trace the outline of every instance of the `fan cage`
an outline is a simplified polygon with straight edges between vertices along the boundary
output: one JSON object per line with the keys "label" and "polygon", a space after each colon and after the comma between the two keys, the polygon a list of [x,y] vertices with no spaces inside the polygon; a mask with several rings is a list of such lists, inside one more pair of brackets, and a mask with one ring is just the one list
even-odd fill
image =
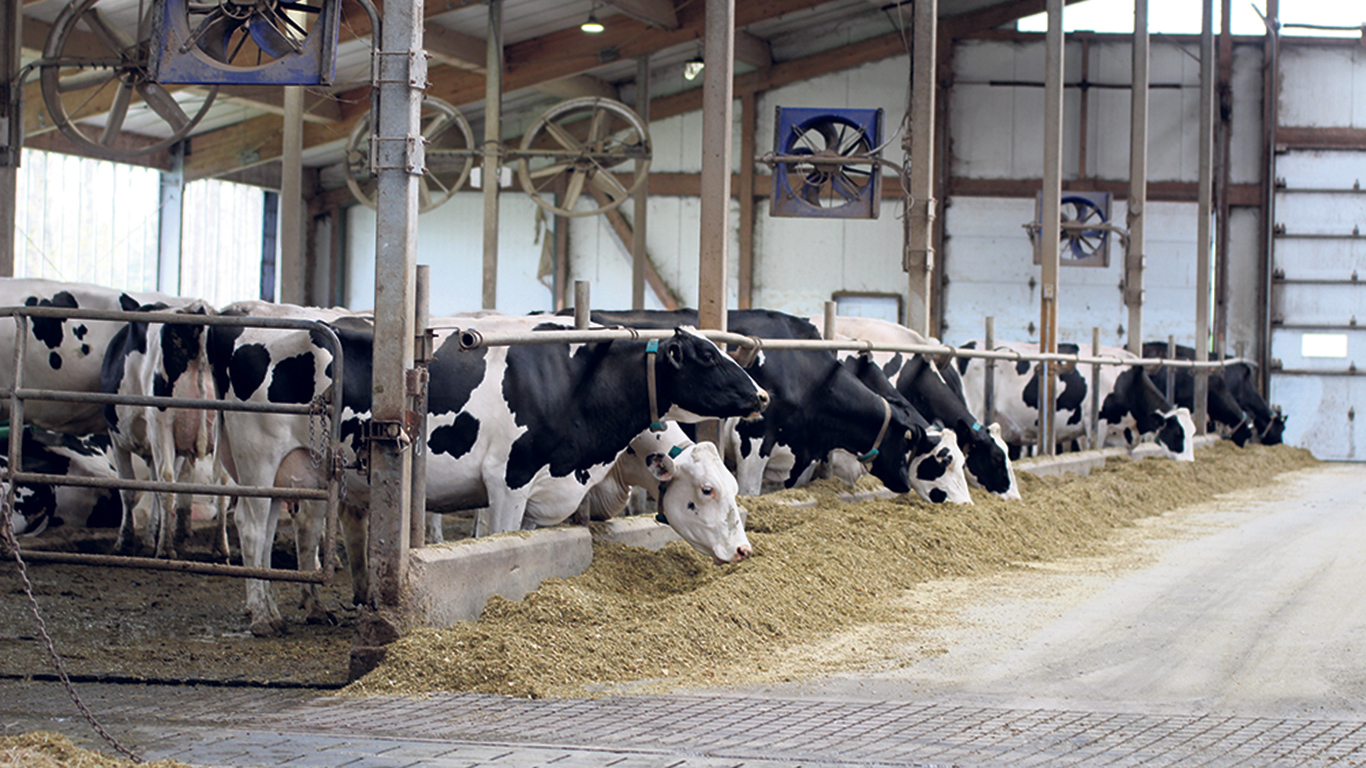
{"label": "fan cage", "polygon": [[271,85],[330,86],[335,81],[340,0],[311,0],[322,7],[317,19],[295,51],[258,65],[242,66],[221,61],[210,55],[196,43],[189,15],[190,0],[157,0],[153,15],[156,26],[152,35],[151,70],[155,82],[172,84],[227,85]]}
{"label": "fan cage", "polygon": [[867,173],[867,180],[858,185],[856,193],[843,204],[830,206],[814,204],[803,198],[803,190],[809,181],[790,167],[796,164],[788,160],[774,162],[773,182],[770,204],[770,215],[777,217],[857,219],[876,219],[880,212],[881,188],[881,170],[877,159],[882,141],[883,109],[786,108],[781,106],[776,109],[774,153],[781,157],[804,148],[798,145],[803,136],[823,125],[841,127],[841,139],[849,142],[848,147],[859,145],[871,155],[867,158],[841,167],[867,166],[859,174]]}

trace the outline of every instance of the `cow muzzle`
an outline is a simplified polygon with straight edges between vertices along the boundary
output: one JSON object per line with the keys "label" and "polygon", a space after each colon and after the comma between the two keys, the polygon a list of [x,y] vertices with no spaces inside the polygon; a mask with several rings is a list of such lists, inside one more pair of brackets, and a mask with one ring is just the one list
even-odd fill
{"label": "cow muzzle", "polygon": [[738,546],[732,558],[728,561],[714,556],[714,565],[726,565],[740,562],[750,557],[752,553],[752,549],[750,545],[747,544]]}

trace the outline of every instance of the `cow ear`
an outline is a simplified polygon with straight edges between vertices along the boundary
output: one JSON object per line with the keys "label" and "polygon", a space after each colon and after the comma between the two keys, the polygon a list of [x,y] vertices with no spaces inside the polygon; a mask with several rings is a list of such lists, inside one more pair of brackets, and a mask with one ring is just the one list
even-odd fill
{"label": "cow ear", "polygon": [[139,308],[140,304],[134,299],[126,293],[122,293],[119,297],[119,304],[123,311],[135,311]]}
{"label": "cow ear", "polygon": [[679,331],[669,343],[665,345],[665,356],[675,369],[681,369],[683,365],[683,353],[680,338],[683,335]]}
{"label": "cow ear", "polygon": [[646,467],[655,478],[661,482],[667,482],[673,479],[675,468],[673,460],[669,458],[666,454],[658,453],[652,453],[646,456],[645,461]]}

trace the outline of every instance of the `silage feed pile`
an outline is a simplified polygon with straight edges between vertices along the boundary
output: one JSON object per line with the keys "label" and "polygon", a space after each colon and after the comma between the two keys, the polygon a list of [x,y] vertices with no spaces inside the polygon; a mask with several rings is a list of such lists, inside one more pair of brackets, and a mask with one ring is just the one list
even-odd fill
{"label": "silage feed pile", "polygon": [[[578,578],[549,580],[521,601],[491,600],[479,621],[415,631],[392,645],[383,664],[348,689],[356,693],[484,692],[522,697],[581,696],[610,691],[706,687],[791,678],[792,665],[779,663],[792,649],[862,625],[908,619],[892,602],[905,590],[926,580],[987,572],[1096,551],[1115,527],[1212,498],[1215,494],[1269,483],[1277,474],[1315,464],[1309,452],[1284,446],[1239,448],[1226,441],[1198,452],[1194,464],[1152,458],[1139,462],[1116,458],[1087,477],[1068,475],[1042,478],[1019,473],[1023,500],[1009,503],[975,490],[973,506],[930,505],[913,496],[845,503],[835,493],[846,489],[831,480],[783,493],[743,499],[754,555],[744,562],[718,568],[679,541],[656,552],[620,545],[596,545],[592,566]],[[816,506],[796,509],[788,501],[813,497]]]}
{"label": "silage feed pile", "polygon": [[37,731],[16,736],[0,736],[0,768],[135,768],[192,768],[184,764],[173,761],[163,761],[136,763],[134,761],[79,747],[64,735],[43,731]]}

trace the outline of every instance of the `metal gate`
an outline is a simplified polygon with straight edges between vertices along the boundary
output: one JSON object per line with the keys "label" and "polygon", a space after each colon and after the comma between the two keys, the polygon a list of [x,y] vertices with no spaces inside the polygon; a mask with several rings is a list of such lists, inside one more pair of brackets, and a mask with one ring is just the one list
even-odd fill
{"label": "metal gate", "polygon": [[1366,280],[1366,189],[1366,151],[1287,149],[1276,156],[1270,316],[1270,403],[1285,404],[1288,417],[1284,435],[1286,443],[1310,449],[1317,458],[1333,460],[1366,460],[1366,439],[1354,405],[1366,402]]}
{"label": "metal gate", "polygon": [[[327,514],[321,545],[323,550],[320,568],[311,572],[150,558],[24,550],[25,560],[154,569],[248,578],[330,584],[335,571],[341,472],[339,445],[343,399],[340,390],[344,370],[343,349],[333,329],[321,321],[299,319],[185,314],[170,312],[131,312],[29,306],[0,308],[0,316],[15,317],[14,389],[0,393],[10,400],[12,425],[24,424],[24,400],[43,400],[74,403],[144,405],[175,408],[260,412],[310,416],[325,415],[329,422],[322,459],[329,469],[326,489],[260,487],[74,477],[18,471],[22,466],[23,428],[10,429],[9,466],[0,476],[8,483],[4,496],[5,509],[13,509],[15,485],[22,482],[236,497],[250,496],[292,500],[310,499],[327,501]],[[323,337],[332,350],[333,385],[329,402],[312,404],[283,404],[122,395],[87,392],[30,389],[24,387],[24,365],[32,318],[75,319],[123,323],[132,322],[260,328],[309,331]]]}

